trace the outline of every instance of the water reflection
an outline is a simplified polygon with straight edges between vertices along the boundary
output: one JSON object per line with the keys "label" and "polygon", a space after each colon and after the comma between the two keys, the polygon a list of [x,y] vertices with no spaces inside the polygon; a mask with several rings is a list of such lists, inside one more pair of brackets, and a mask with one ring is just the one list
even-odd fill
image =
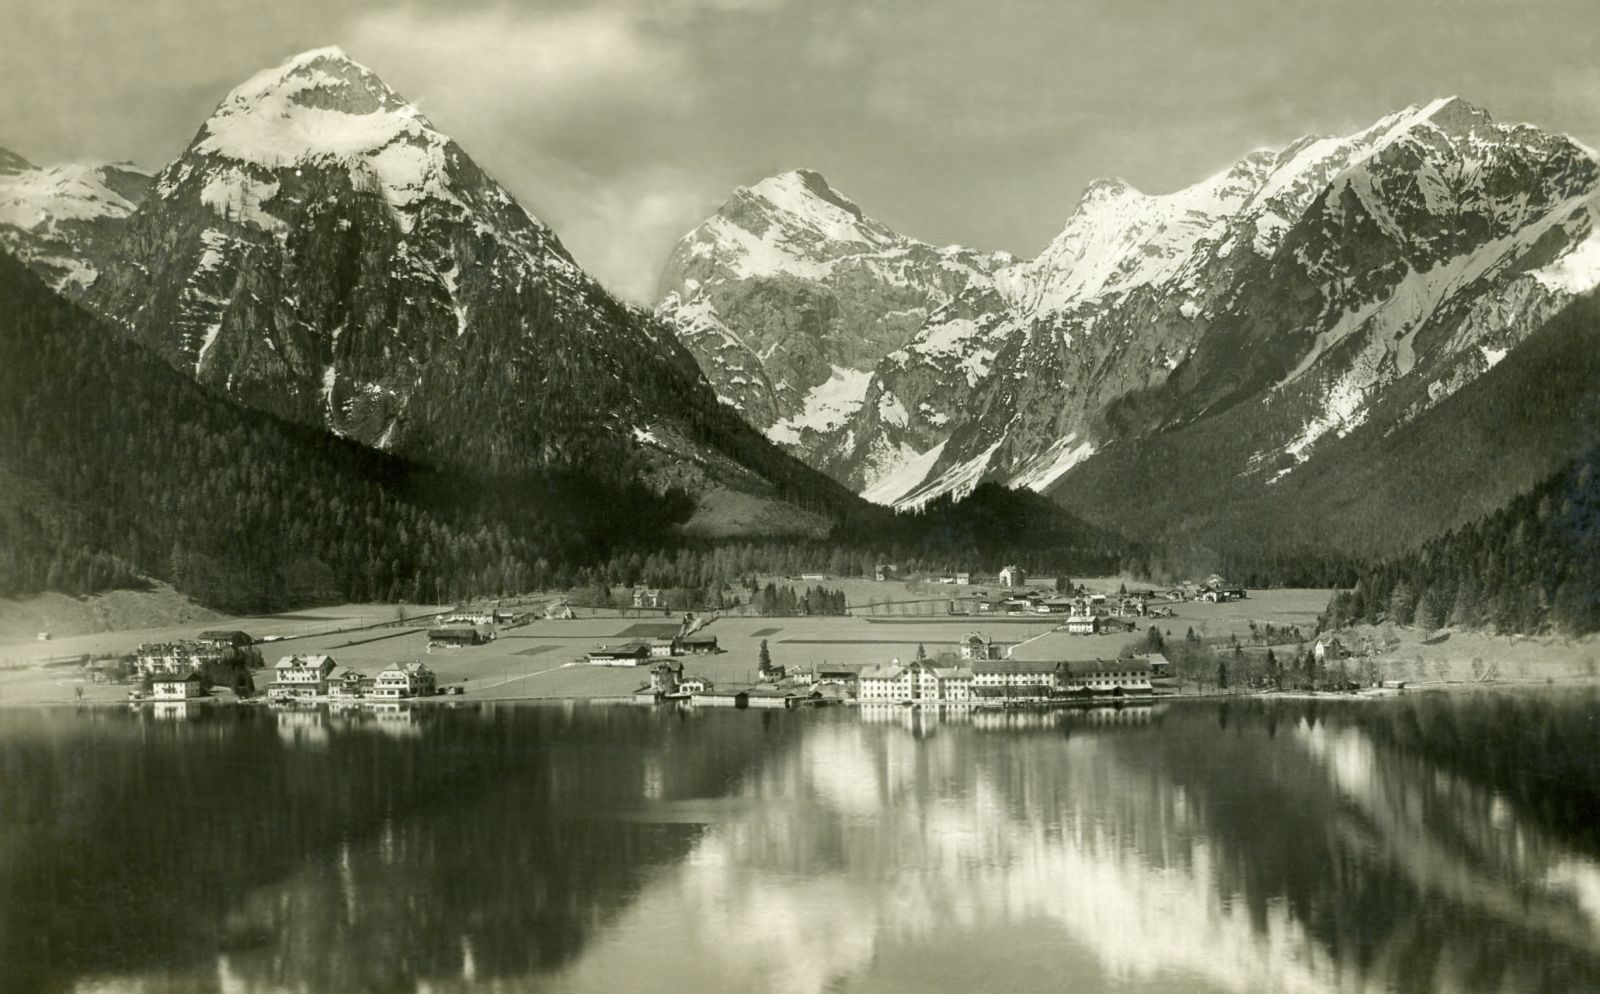
{"label": "water reflection", "polygon": [[[1600,871],[1596,848],[1559,801],[1539,807],[1540,756],[1568,763],[1552,736],[1589,748],[1594,700],[1521,702],[1516,731],[1489,727],[1508,716],[1494,700],[1427,700],[1341,707],[1168,704],[1099,712],[892,708],[809,714],[701,713],[629,708],[509,707],[369,713],[215,711],[177,725],[141,715],[0,713],[0,966],[7,990],[350,991],[846,991],[1042,989],[1263,991],[1568,990],[1600,986]],[[1507,746],[1534,736],[1521,768],[1429,744],[1471,733]]]}

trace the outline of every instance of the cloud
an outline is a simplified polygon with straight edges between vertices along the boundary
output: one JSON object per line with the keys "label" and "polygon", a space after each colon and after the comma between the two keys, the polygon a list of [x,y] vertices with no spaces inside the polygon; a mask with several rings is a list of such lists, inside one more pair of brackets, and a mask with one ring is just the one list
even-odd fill
{"label": "cloud", "polygon": [[514,113],[553,123],[593,105],[623,102],[641,106],[680,105],[698,89],[691,64],[681,48],[664,35],[651,30],[648,20],[635,11],[617,7],[520,11],[499,7],[461,13],[407,7],[366,13],[356,20],[347,49],[356,58],[384,68],[379,73],[427,81],[426,92],[412,95],[419,103],[435,100],[491,113]]}
{"label": "cloud", "polygon": [[[525,10],[497,7],[467,12],[406,8],[368,12],[357,19],[344,47],[417,105],[530,210],[551,225],[580,262],[618,294],[637,301],[648,301],[667,248],[696,222],[705,197],[690,193],[682,171],[658,165],[660,148],[672,144],[682,122],[695,114],[705,88],[684,36],[672,23],[681,13],[705,5],[699,0],[694,5],[619,5]],[[718,9],[752,0],[715,0]]]}

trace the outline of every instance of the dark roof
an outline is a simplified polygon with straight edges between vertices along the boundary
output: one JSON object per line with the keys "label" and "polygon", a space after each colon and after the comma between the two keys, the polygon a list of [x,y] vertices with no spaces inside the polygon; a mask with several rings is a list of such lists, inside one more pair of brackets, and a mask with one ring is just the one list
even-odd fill
{"label": "dark roof", "polygon": [[152,683],[175,682],[199,682],[201,678],[196,671],[192,670],[183,675],[179,675],[170,673],[154,674],[151,677]]}
{"label": "dark roof", "polygon": [[1010,659],[1001,660],[974,660],[972,667],[974,674],[1046,674],[1054,672],[1066,664],[1054,661]]}
{"label": "dark roof", "polygon": [[608,644],[601,644],[594,646],[587,654],[592,656],[599,655],[626,656],[631,655],[648,654],[649,648],[649,643],[643,642],[630,642],[632,643]]}
{"label": "dark roof", "polygon": [[231,631],[214,630],[200,632],[198,639],[219,640],[225,640],[242,644],[249,644],[253,641],[251,636],[244,632],[235,630]]}
{"label": "dark roof", "polygon": [[1078,662],[1067,664],[1069,673],[1073,676],[1095,676],[1116,672],[1148,672],[1149,666],[1147,662],[1135,659],[1120,659],[1113,661]]}
{"label": "dark roof", "polygon": [[706,643],[715,644],[717,641],[717,635],[710,633],[701,633],[697,632],[686,635],[678,639],[679,642],[692,644],[699,643]]}

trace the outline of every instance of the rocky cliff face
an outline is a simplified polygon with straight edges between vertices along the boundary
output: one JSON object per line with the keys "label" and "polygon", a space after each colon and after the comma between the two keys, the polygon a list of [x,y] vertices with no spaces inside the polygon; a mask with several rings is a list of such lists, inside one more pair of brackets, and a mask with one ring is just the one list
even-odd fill
{"label": "rocky cliff face", "polygon": [[969,287],[988,285],[988,275],[1010,261],[1008,256],[932,246],[900,235],[867,216],[816,173],[802,170],[778,175],[739,191],[711,217],[678,243],[661,277],[659,315],[672,322],[722,399],[770,438],[827,466],[840,448],[840,429],[872,400],[867,393],[873,370],[886,354],[903,347],[930,316]]}
{"label": "rocky cliff face", "polygon": [[372,73],[337,50],[323,48],[258,74],[229,93],[127,222],[120,251],[93,286],[88,301],[174,365],[247,403],[376,446],[436,462],[462,462],[493,471],[568,464],[626,472],[637,463],[669,483],[709,477],[757,492],[785,483],[806,491],[808,471],[753,443],[752,433],[716,401],[686,350],[649,315],[620,304],[574,263],[554,233],[479,169],[462,149]]}
{"label": "rocky cliff face", "polygon": [[0,148],[0,246],[34,269],[57,291],[75,297],[92,285],[109,255],[113,253],[124,224],[151,185],[151,175],[130,163],[69,163],[37,168],[17,154]]}
{"label": "rocky cliff face", "polygon": [[[1568,139],[1525,126],[1503,126],[1458,98],[1407,108],[1352,136],[1304,139],[1280,151],[1254,152],[1216,176],[1174,194],[1145,195],[1114,179],[1091,184],[1058,237],[1036,258],[984,270],[935,309],[907,342],[885,353],[863,389],[863,402],[807,454],[817,464],[872,499],[907,506],[943,493],[964,494],[983,479],[1047,490],[1097,452],[1248,405],[1251,413],[1229,423],[1234,441],[1216,473],[1254,475],[1268,487],[1314,456],[1320,441],[1372,421],[1402,424],[1475,379],[1578,294],[1600,284],[1600,242],[1594,233],[1600,177],[1595,154]],[[757,333],[721,314],[728,338]]]}

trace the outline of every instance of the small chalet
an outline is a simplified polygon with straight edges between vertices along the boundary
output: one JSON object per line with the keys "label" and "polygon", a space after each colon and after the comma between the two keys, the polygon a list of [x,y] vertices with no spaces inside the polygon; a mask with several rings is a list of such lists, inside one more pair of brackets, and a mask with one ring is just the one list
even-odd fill
{"label": "small chalet", "polygon": [[1008,565],[999,571],[998,580],[1000,586],[1010,588],[1023,588],[1026,584],[1026,572],[1018,565]]}
{"label": "small chalet", "polygon": [[654,638],[650,644],[650,658],[667,658],[676,654],[676,640],[669,638]]}
{"label": "small chalet", "polygon": [[188,700],[203,696],[202,681],[197,672],[190,671],[183,674],[164,673],[152,677],[151,699],[158,701]]}
{"label": "small chalet", "polygon": [[650,588],[639,586],[633,589],[633,607],[638,608],[658,608],[664,606],[664,602],[661,589],[655,588]]}
{"label": "small chalet", "polygon": [[787,675],[786,667],[779,664],[769,664],[765,667],[758,669],[758,682],[767,683],[774,683],[785,679]]}

